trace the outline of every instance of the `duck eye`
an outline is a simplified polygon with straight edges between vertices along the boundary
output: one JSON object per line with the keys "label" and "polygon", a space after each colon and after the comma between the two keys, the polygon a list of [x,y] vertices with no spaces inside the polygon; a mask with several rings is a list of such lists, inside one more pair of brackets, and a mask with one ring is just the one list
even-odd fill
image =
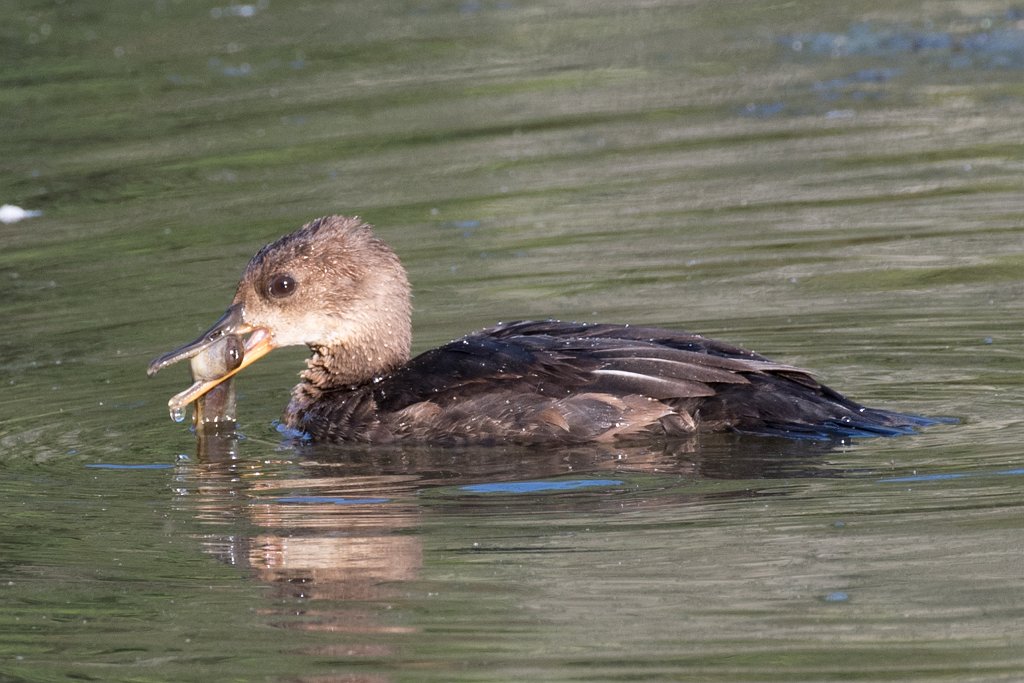
{"label": "duck eye", "polygon": [[290,275],[284,274],[280,274],[273,277],[268,284],[267,291],[270,297],[275,298],[283,298],[289,296],[294,293],[298,284]]}

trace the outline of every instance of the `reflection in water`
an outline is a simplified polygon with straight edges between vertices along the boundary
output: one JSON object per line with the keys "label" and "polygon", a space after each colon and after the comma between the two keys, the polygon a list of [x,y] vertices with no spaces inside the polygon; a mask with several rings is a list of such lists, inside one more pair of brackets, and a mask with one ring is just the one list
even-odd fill
{"label": "reflection in water", "polygon": [[[767,495],[773,478],[823,475],[821,455],[834,447],[830,444],[717,435],[669,444],[541,450],[517,448],[342,447],[296,444],[279,460],[249,460],[239,453],[245,442],[238,434],[210,425],[199,431],[197,458],[179,465],[179,491],[190,512],[206,529],[200,540],[207,551],[226,563],[249,568],[259,580],[273,586],[282,606],[275,621],[287,628],[367,635],[408,631],[408,627],[380,621],[378,610],[365,602],[396,599],[403,583],[416,580],[424,563],[424,548],[418,532],[428,517],[509,506],[510,496],[528,504],[528,513],[541,508],[579,513],[622,509],[624,496],[630,496],[628,507],[661,505],[686,506],[716,498]],[[681,480],[743,480],[738,488],[702,492],[676,484]],[[751,480],[765,480],[765,486],[751,485]],[[296,612],[295,600],[307,605]],[[638,486],[645,495],[635,496]]]}
{"label": "reflection in water", "polygon": [[513,481],[610,472],[684,475],[701,479],[760,479],[787,476],[813,476],[823,469],[822,455],[834,450],[842,443],[741,436],[732,434],[702,434],[693,438],[664,442],[642,442],[547,448],[511,446],[483,447],[375,446],[357,445],[340,447],[328,444],[302,444],[297,450],[305,466],[323,476],[353,475],[401,475],[414,478],[418,486],[457,485],[503,481]]}
{"label": "reflection in water", "polygon": [[421,563],[422,551],[418,537],[405,533],[417,526],[419,509],[409,502],[408,476],[352,476],[340,477],[308,476],[305,465],[284,473],[279,470],[289,462],[248,461],[238,456],[239,439],[236,434],[210,429],[199,432],[197,462],[181,472],[181,481],[194,486],[194,512],[201,521],[247,529],[242,533],[203,539],[208,549],[231,563],[251,567],[260,579],[278,587],[281,595],[307,599],[378,599],[386,595],[385,583],[412,579]]}
{"label": "reflection in water", "polygon": [[[302,654],[337,657],[393,656],[390,646],[378,642],[380,634],[409,632],[407,627],[381,622],[373,602],[397,597],[395,586],[417,578],[424,554],[420,538],[412,533],[419,522],[420,509],[409,501],[409,476],[310,476],[305,466],[287,461],[247,460],[239,456],[240,437],[211,425],[198,431],[197,461],[183,464],[179,471],[180,494],[187,497],[191,512],[209,530],[199,538],[206,551],[228,563],[250,569],[258,579],[274,588],[267,621],[281,628],[356,636],[356,642],[308,647]],[[388,680],[374,677],[351,680]]]}

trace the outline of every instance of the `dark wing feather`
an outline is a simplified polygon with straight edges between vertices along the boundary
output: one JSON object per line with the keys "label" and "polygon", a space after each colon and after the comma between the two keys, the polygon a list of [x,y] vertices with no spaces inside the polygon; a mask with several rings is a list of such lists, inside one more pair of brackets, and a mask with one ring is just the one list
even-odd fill
{"label": "dark wing feather", "polygon": [[513,390],[532,390],[552,396],[567,394],[586,385],[586,372],[596,367],[597,363],[575,355],[558,353],[553,338],[499,338],[486,334],[487,330],[451,342],[415,357],[381,383],[377,391],[382,407],[391,410],[398,410],[412,403],[426,400],[447,401],[455,397],[465,398],[474,394]]}
{"label": "dark wing feather", "polygon": [[[658,399],[707,397],[716,394],[716,384],[748,384],[748,375],[778,372],[800,374],[799,369],[771,362],[757,355],[693,335],[656,329],[543,321],[501,325],[459,339],[419,355],[388,379],[378,390],[383,405],[396,410],[421,400],[452,401],[455,394],[463,400],[479,392],[511,391],[530,392],[552,397],[564,396],[577,391],[604,392],[616,395],[639,395]],[[805,382],[817,386],[808,375]]]}
{"label": "dark wing feather", "polygon": [[773,362],[755,353],[694,334],[654,328],[547,321],[523,321],[495,326],[423,353],[392,374],[369,386],[351,390],[349,399],[340,393],[333,407],[314,408],[303,418],[304,428],[318,438],[355,438],[375,440],[406,435],[438,441],[592,441],[643,433],[683,434],[697,430],[731,430],[803,438],[828,438],[905,433],[931,421],[922,418],[866,408],[823,385],[801,369]]}

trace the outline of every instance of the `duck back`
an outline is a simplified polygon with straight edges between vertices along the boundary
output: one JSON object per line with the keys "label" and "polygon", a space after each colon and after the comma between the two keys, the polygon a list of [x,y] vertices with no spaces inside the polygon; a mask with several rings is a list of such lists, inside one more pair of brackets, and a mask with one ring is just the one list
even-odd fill
{"label": "duck back", "polygon": [[285,422],[316,440],[384,442],[406,439],[439,443],[575,443],[681,437],[708,431],[729,431],[821,440],[906,434],[935,420],[862,406],[822,384],[802,369],[771,361],[761,355],[698,335],[665,329],[624,325],[571,323],[547,320],[503,323],[456,340],[414,358],[394,372],[362,385],[321,390],[307,404],[290,406]]}

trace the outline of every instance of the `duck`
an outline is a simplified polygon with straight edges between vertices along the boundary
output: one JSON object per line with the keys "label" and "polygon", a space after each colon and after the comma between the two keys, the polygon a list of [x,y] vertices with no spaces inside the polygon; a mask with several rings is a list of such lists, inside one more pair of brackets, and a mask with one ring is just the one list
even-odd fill
{"label": "duck", "polygon": [[321,217],[261,248],[248,263],[229,307],[221,318],[196,339],[151,361],[149,376],[180,360],[212,355],[225,338],[242,341],[232,346],[231,361],[197,374],[195,383],[168,402],[173,412],[197,400],[276,348],[305,345],[311,351],[283,415],[282,426],[310,441],[341,443],[560,444],[687,438],[707,432],[733,432],[773,437],[825,440],[908,434],[941,420],[861,405],[816,380],[810,372],[698,334],[656,327],[549,320],[503,321],[412,357],[411,286],[398,256],[361,217],[334,216]]}

